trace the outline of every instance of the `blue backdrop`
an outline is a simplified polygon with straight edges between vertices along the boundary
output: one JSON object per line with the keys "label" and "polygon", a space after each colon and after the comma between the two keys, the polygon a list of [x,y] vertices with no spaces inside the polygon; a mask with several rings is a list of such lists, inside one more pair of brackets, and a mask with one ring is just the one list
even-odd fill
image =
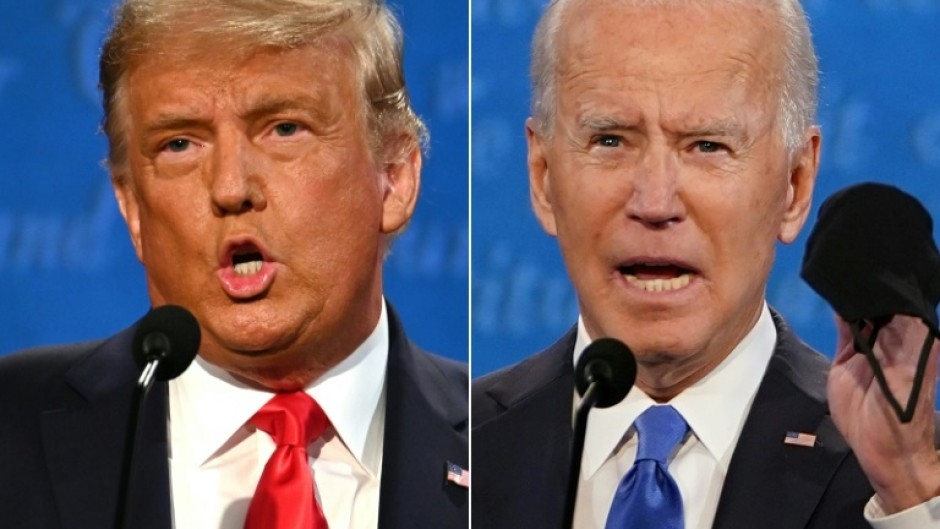
{"label": "blue backdrop", "polygon": [[[32,345],[105,337],[130,324],[148,309],[143,270],[136,259],[114,200],[107,173],[98,164],[106,155],[106,140],[97,131],[101,115],[97,87],[97,52],[109,24],[111,0],[36,0],[4,3],[0,25],[0,270],[0,355]],[[461,359],[467,358],[468,326],[468,126],[468,11],[466,3],[392,0],[405,28],[406,74],[416,109],[430,126],[432,142],[423,177],[423,189],[417,213],[407,233],[399,239],[386,265],[386,293],[396,304],[412,339],[430,350]]]}
{"label": "blue backdrop", "polygon": [[[476,377],[548,346],[577,319],[576,299],[567,279],[555,241],[543,233],[530,209],[525,162],[524,120],[528,114],[528,85],[529,40],[545,0],[472,0],[472,220],[472,314],[473,372]],[[936,0],[804,0],[810,16],[823,74],[819,119],[823,128],[822,164],[815,196],[815,207],[835,190],[852,183],[869,180],[891,182],[919,197],[936,219],[940,217],[940,76],[940,3]],[[796,244],[780,248],[767,296],[805,340],[830,355],[836,341],[830,308],[797,276],[810,224]]]}
{"label": "blue backdrop", "polygon": [[[108,23],[109,0],[37,0],[5,4],[0,26],[0,255],[2,299],[0,303],[0,354],[33,345],[106,336],[130,323],[147,309],[142,269],[135,259],[99,160],[105,156],[105,139],[96,133],[100,115],[96,83],[97,48]],[[528,112],[528,52],[530,35],[545,0],[472,0],[470,8],[473,30],[473,186],[472,332],[474,374],[482,374],[548,345],[575,320],[575,302],[554,241],[543,234],[530,210],[526,185],[523,122]],[[806,0],[823,72],[820,118],[824,131],[823,161],[815,203],[840,187],[862,180],[890,181],[917,195],[937,218],[940,208],[940,61],[936,54],[940,46],[940,3],[935,0]],[[467,6],[464,2],[395,1],[406,31],[406,69],[416,108],[431,126],[432,140],[417,216],[386,265],[387,291],[402,313],[411,335],[426,348],[465,359],[467,347]],[[780,250],[767,295],[807,341],[827,353],[833,346],[830,310],[796,275],[806,236]]]}

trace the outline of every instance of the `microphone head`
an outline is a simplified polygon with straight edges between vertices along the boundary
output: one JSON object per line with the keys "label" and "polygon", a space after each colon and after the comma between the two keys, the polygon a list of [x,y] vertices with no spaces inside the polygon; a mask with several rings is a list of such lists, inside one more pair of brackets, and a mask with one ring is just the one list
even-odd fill
{"label": "microphone head", "polygon": [[596,382],[598,386],[598,398],[595,408],[606,408],[621,402],[634,384],[637,372],[636,360],[631,350],[622,342],[613,338],[601,338],[591,343],[580,356],[575,371],[575,381],[578,394],[582,396],[592,382]]}
{"label": "microphone head", "polygon": [[201,338],[201,332],[197,321],[193,315],[183,307],[172,305],[165,305],[153,309],[140,320],[133,342],[133,352],[135,361],[140,369],[153,360],[161,360],[154,377],[159,380],[169,380],[177,377],[187,369],[193,360],[198,350]]}

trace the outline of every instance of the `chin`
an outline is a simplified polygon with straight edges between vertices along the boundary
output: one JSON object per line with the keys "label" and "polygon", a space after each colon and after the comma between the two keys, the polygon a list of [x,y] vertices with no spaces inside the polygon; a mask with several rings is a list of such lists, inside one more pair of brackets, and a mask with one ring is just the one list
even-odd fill
{"label": "chin", "polygon": [[267,304],[254,302],[250,303],[229,305],[205,311],[207,316],[203,326],[206,330],[217,338],[217,342],[229,349],[249,352],[271,349],[286,341],[297,333],[298,323],[286,317],[283,310],[279,311]]}
{"label": "chin", "polygon": [[625,342],[631,349],[638,360],[656,362],[684,358],[691,355],[694,349],[687,344],[671,340],[667,341],[663,340],[640,340],[634,339],[632,344],[629,342]]}
{"label": "chin", "polygon": [[246,356],[262,356],[283,349],[290,341],[289,337],[293,334],[285,330],[271,328],[267,326],[247,325],[223,326],[213,326],[209,331],[212,335],[212,341],[220,348],[235,354]]}
{"label": "chin", "polygon": [[619,339],[628,345],[637,355],[641,351],[657,352],[682,351],[689,348],[689,331],[691,324],[681,317],[661,318],[646,318],[626,317],[616,321],[610,322],[610,325],[603,325],[602,331],[606,329],[607,335]]}
{"label": "chin", "polygon": [[640,328],[645,331],[641,333],[627,333],[619,338],[627,344],[639,362],[657,364],[679,361],[690,357],[702,350],[702,343],[689,333],[689,327],[685,325],[659,325],[641,324],[632,328]]}

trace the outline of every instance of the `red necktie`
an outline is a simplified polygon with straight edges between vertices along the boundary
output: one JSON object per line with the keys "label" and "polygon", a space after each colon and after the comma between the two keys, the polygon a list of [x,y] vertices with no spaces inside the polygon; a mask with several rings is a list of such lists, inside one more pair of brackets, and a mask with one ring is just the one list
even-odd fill
{"label": "red necktie", "polygon": [[277,446],[275,451],[266,464],[249,507],[244,529],[328,529],[328,524],[316,499],[312,471],[308,463],[307,446],[321,436],[329,422],[321,407],[308,395],[300,390],[292,393],[278,393],[253,416],[250,423],[257,428],[270,434]]}

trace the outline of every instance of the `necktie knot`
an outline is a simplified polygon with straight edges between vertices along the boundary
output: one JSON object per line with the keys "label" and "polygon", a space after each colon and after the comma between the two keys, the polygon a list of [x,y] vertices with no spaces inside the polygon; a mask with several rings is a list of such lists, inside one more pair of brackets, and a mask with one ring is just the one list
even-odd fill
{"label": "necktie knot", "polygon": [[646,460],[656,460],[665,466],[668,457],[685,436],[688,430],[688,426],[684,419],[671,405],[657,405],[649,408],[640,415],[634,423],[638,436],[637,461]]}
{"label": "necktie knot", "polygon": [[307,446],[322,435],[329,422],[321,407],[308,395],[301,391],[278,393],[253,416],[250,423],[271,436],[277,446],[264,468],[249,506],[244,529],[328,529],[328,524],[316,497],[316,489],[311,468],[308,462]]}
{"label": "necktie knot", "polygon": [[657,405],[647,409],[634,422],[638,437],[637,457],[633,465],[618,485],[604,529],[684,529],[684,510],[680,491],[677,484],[668,471],[667,458],[686,435],[688,427],[681,415],[670,405]]}
{"label": "necktie knot", "polygon": [[253,416],[250,422],[257,428],[269,434],[278,446],[286,446],[305,447],[321,436],[329,422],[325,414],[316,401],[303,391],[297,391],[288,393],[278,393]]}

